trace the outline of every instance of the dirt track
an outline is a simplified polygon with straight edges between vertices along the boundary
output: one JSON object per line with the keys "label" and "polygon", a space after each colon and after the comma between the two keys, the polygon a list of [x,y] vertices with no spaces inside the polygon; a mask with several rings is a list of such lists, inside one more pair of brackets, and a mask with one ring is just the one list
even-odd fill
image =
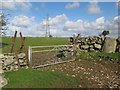
{"label": "dirt track", "polygon": [[117,88],[120,84],[118,82],[118,63],[114,63],[110,61],[107,61],[103,63],[99,63],[95,61],[82,60],[78,60],[78,61],[67,62],[67,63],[55,65],[54,66],[50,66],[42,68],[38,68],[41,70],[45,70],[56,71],[64,72],[66,75],[70,75],[70,76],[78,78],[79,82],[79,86],[77,87],[88,88]]}

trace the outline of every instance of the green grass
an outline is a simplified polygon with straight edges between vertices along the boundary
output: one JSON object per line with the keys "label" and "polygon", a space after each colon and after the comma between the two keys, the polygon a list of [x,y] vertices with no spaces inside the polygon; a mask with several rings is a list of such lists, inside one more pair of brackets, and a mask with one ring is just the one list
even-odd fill
{"label": "green grass", "polygon": [[67,87],[71,87],[69,88],[76,87],[78,86],[78,82],[77,79],[70,76],[66,76],[65,74],[59,72],[45,71],[44,72],[39,70],[27,69],[20,69],[20,70],[12,72],[9,72],[5,73],[5,77],[8,78],[9,78],[8,81],[8,85],[7,85],[3,88],[58,88],[63,87],[61,88]]}
{"label": "green grass", "polygon": [[[25,43],[25,47],[28,48],[28,46],[41,46],[56,45],[62,45],[67,44],[68,40],[68,38],[52,38],[38,37],[26,37]],[[2,52],[5,53],[9,53],[11,49],[12,41],[11,37],[2,37],[2,41],[3,45],[2,44],[3,48],[2,46]],[[17,37],[16,41],[17,49],[19,49],[21,45],[21,41],[20,37]]]}
{"label": "green grass", "polygon": [[[104,61],[109,61],[111,59],[115,60],[115,61],[119,61],[119,56],[120,56],[120,53],[119,52],[118,53],[104,53],[104,52],[81,52],[79,56],[77,56],[77,61],[78,59],[82,59],[82,60],[94,60],[99,62],[100,61],[101,62],[101,60],[104,62]],[[100,59],[102,59],[100,60]]]}

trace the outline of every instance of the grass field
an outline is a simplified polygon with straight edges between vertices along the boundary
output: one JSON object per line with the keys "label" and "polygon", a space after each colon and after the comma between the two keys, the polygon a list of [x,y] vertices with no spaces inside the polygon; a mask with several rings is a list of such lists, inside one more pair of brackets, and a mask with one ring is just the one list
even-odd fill
{"label": "grass field", "polygon": [[[62,45],[67,44],[68,40],[68,38],[52,38],[38,37],[26,37],[25,43],[25,47],[28,48],[28,46],[41,46],[56,45]],[[5,53],[9,53],[11,49],[12,41],[13,40],[9,37],[3,37],[2,40],[2,52]],[[16,40],[17,49],[19,49],[21,46],[21,40],[18,36]]]}
{"label": "grass field", "polygon": [[29,69],[19,69],[18,71],[14,72],[9,72],[5,73],[5,77],[10,79],[8,79],[8,82],[9,84],[4,87],[5,88],[57,88],[61,87],[62,88],[67,87],[71,88],[72,87],[77,87],[78,85],[78,83],[77,78],[74,78],[70,76],[65,75],[64,73],[56,72],[48,71],[44,71]]}

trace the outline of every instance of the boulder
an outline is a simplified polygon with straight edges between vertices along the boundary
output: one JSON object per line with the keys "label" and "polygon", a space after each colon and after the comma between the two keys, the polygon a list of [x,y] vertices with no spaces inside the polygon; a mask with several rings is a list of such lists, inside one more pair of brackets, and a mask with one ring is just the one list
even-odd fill
{"label": "boulder", "polygon": [[17,69],[19,68],[18,65],[14,65],[14,68]]}
{"label": "boulder", "polygon": [[103,52],[110,53],[114,53],[116,49],[117,44],[116,39],[108,37],[106,37],[103,47]]}
{"label": "boulder", "polygon": [[0,74],[4,73],[2,66],[1,64],[0,67]]}
{"label": "boulder", "polygon": [[0,74],[0,89],[4,86],[8,84],[7,80]]}
{"label": "boulder", "polygon": [[3,86],[7,85],[8,82],[7,81],[0,73],[0,90]]}
{"label": "boulder", "polygon": [[24,60],[23,59],[19,59],[20,64],[21,63],[24,63]]}
{"label": "boulder", "polygon": [[14,63],[15,60],[12,58],[8,57],[4,62],[5,67],[6,65],[10,65],[10,64]]}
{"label": "boulder", "polygon": [[0,59],[3,59],[4,58],[4,54],[0,54]]}
{"label": "boulder", "polygon": [[89,47],[89,45],[82,45],[81,48],[84,49],[88,49]]}
{"label": "boulder", "polygon": [[25,58],[26,54],[25,56],[25,53],[20,53],[19,55],[18,53],[18,58],[21,59]]}
{"label": "boulder", "polygon": [[99,44],[94,44],[94,46],[95,48],[100,50],[102,46]]}
{"label": "boulder", "polygon": [[91,44],[95,44],[95,41],[91,41]]}
{"label": "boulder", "polygon": [[0,60],[0,65],[4,63],[2,62],[4,61]]}
{"label": "boulder", "polygon": [[96,51],[92,48],[90,48],[89,51],[91,52]]}
{"label": "boulder", "polygon": [[4,73],[4,70],[2,69],[0,69],[0,74]]}

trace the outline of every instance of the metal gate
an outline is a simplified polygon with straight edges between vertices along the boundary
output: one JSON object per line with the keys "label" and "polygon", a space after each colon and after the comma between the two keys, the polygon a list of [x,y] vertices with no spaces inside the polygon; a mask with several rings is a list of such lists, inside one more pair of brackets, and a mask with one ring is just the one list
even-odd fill
{"label": "metal gate", "polygon": [[55,64],[62,63],[75,60],[76,58],[76,47],[73,45],[56,45],[52,46],[29,46],[28,52],[29,64],[31,67],[41,67]]}

